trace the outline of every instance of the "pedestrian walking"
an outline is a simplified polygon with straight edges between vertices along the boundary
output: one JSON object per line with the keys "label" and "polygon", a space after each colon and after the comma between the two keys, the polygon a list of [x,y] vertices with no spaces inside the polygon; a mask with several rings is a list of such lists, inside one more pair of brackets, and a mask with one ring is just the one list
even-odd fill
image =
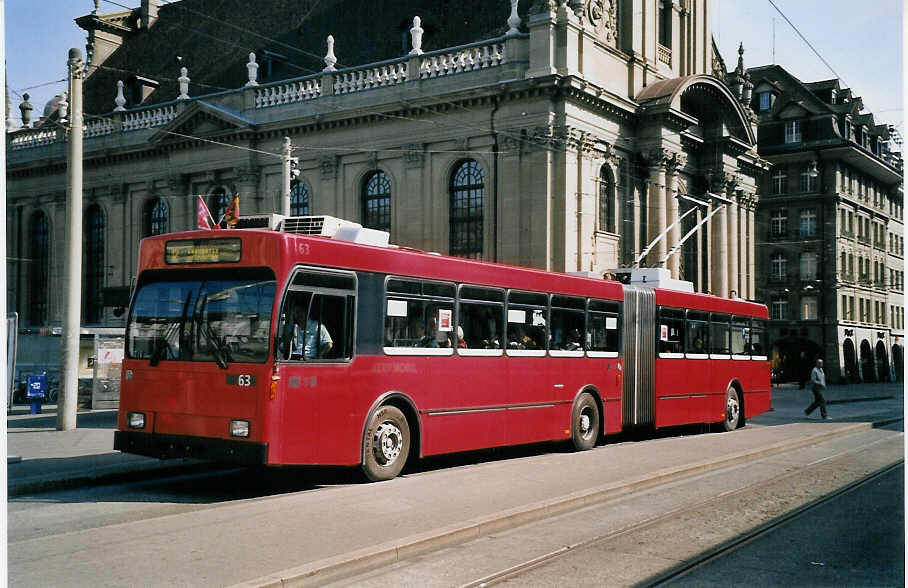
{"label": "pedestrian walking", "polygon": [[822,419],[828,419],[826,401],[823,394],[826,388],[825,375],[823,369],[823,360],[817,358],[816,365],[811,372],[810,379],[814,400],[812,404],[804,410],[805,415],[809,416],[812,411],[819,407]]}

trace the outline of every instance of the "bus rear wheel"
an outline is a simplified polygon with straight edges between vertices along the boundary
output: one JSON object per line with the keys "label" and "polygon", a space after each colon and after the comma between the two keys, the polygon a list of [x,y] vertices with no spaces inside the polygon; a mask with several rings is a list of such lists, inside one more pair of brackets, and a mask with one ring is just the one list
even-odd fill
{"label": "bus rear wheel", "polygon": [[372,481],[379,481],[392,479],[399,474],[407,460],[410,449],[410,432],[407,420],[401,411],[393,406],[381,406],[372,416],[367,427],[364,447],[362,468],[367,478]]}
{"label": "bus rear wheel", "polygon": [[738,391],[734,386],[730,386],[726,392],[725,413],[725,418],[722,424],[722,431],[729,432],[739,427],[741,415],[740,413],[741,407]]}
{"label": "bus rear wheel", "polygon": [[594,398],[588,393],[583,393],[578,399],[574,406],[572,413],[572,441],[574,448],[579,452],[593,448],[597,442],[600,430],[600,414]]}

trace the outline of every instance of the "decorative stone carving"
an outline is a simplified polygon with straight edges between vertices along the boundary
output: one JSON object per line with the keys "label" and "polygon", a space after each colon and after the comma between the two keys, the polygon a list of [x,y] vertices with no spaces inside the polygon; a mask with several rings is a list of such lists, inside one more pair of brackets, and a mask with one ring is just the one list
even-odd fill
{"label": "decorative stone carving", "polygon": [[252,167],[237,167],[233,170],[237,183],[257,183],[259,176],[259,172],[258,168]]}
{"label": "decorative stone carving", "polygon": [[557,3],[553,0],[538,0],[529,8],[529,15],[533,16],[534,15],[548,13],[554,13],[557,9]]}
{"label": "decorative stone carving", "polygon": [[331,180],[336,179],[339,165],[339,161],[337,155],[328,155],[321,158],[319,163],[321,172],[321,176],[323,180]]}
{"label": "decorative stone carving", "polygon": [[511,12],[507,22],[509,29],[506,34],[509,35],[514,35],[519,33],[519,27],[521,20],[518,14],[517,8],[518,0],[510,0],[511,8]]}
{"label": "decorative stone carving", "polygon": [[586,9],[587,18],[602,40],[611,45],[615,45],[617,38],[617,11],[616,0],[589,0]]}
{"label": "decorative stone carving", "polygon": [[410,27],[411,43],[412,48],[408,55],[412,56],[421,55],[423,52],[421,48],[422,42],[422,37],[424,30],[421,26],[421,20],[419,16],[414,16],[411,29]]}
{"label": "decorative stone carving", "polygon": [[23,102],[19,106],[20,111],[22,120],[22,127],[29,127],[31,120],[31,116],[33,109],[33,107],[29,101],[30,95],[27,93],[23,93]]}
{"label": "decorative stone carving", "polygon": [[337,63],[337,59],[334,53],[334,39],[332,35],[327,36],[327,52],[324,58],[324,62],[326,66],[323,71],[328,72],[332,72],[336,71],[335,64]]}
{"label": "decorative stone carving", "polygon": [[259,65],[256,62],[256,56],[254,52],[249,52],[249,61],[246,66],[247,70],[248,80],[244,87],[251,87],[258,86],[257,77],[257,73]]}
{"label": "decorative stone carving", "polygon": [[406,164],[408,168],[413,169],[423,167],[425,159],[425,143],[410,143],[403,146],[406,151]]}
{"label": "decorative stone carving", "polygon": [[126,111],[125,107],[126,101],[125,97],[123,93],[124,86],[124,82],[121,80],[117,80],[117,94],[115,98],[115,102],[116,106],[114,111]]}
{"label": "decorative stone carving", "polygon": [[181,76],[177,79],[179,86],[179,94],[176,100],[185,100],[191,98],[188,94],[190,79],[188,76],[188,70],[185,66],[180,69]]}
{"label": "decorative stone carving", "polygon": [[378,166],[378,155],[377,151],[370,151],[368,155],[368,162],[370,169],[376,169]]}

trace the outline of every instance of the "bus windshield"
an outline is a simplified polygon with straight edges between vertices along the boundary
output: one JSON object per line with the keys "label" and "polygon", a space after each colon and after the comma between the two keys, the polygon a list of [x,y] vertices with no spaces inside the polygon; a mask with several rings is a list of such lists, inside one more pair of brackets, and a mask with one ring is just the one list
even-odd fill
{"label": "bus windshield", "polygon": [[180,270],[149,272],[143,276],[133,301],[126,331],[126,356],[135,359],[148,359],[152,366],[165,361],[215,362],[224,369],[231,362],[263,363],[268,359],[271,328],[271,318],[276,289],[274,273],[267,269],[245,270],[239,268],[215,270]]}

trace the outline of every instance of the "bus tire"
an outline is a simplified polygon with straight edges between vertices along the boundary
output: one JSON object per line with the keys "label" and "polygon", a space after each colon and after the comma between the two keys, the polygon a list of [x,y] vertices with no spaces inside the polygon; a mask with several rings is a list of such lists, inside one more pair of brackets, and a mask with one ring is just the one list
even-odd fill
{"label": "bus tire", "polygon": [[572,442],[575,450],[580,451],[588,450],[594,447],[598,439],[601,420],[597,405],[593,397],[588,393],[582,393],[574,405],[572,412],[572,421],[571,426]]}
{"label": "bus tire", "polygon": [[739,427],[741,416],[741,404],[738,389],[734,386],[729,386],[726,392],[725,399],[725,417],[722,423],[721,429],[725,432],[729,432]]}
{"label": "bus tire", "polygon": [[379,481],[392,479],[399,474],[407,460],[410,449],[410,431],[408,423],[403,413],[394,406],[385,405],[375,411],[369,421],[365,435],[362,468],[367,478],[371,481]]}

